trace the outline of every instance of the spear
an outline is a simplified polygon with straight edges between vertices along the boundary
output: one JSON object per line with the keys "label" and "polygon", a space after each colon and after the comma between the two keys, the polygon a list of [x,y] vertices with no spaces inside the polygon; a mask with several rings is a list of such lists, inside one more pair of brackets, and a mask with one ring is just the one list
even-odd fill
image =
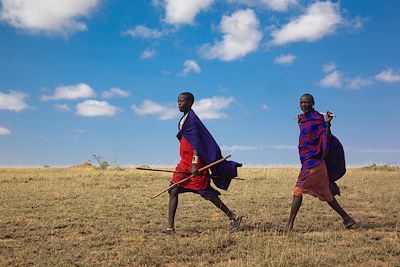
{"label": "spear", "polygon": [[[186,181],[191,178],[195,176],[193,174],[186,178],[185,178],[178,182],[174,183],[171,185],[166,189],[151,197],[151,199],[153,199],[158,196],[167,191],[171,189],[177,185]],[[198,172],[200,172],[218,164],[222,162],[228,158],[232,156],[230,155],[227,156],[209,164],[199,169]]]}
{"label": "spear", "polygon": [[[185,174],[190,175],[193,173],[189,172],[175,171],[171,170],[157,169],[141,167],[138,167],[135,169],[140,170],[150,171],[161,172],[174,173],[181,174]],[[222,177],[215,175],[209,175],[210,178],[222,178]],[[235,177],[231,179],[241,180],[245,180],[245,179],[237,177]]]}

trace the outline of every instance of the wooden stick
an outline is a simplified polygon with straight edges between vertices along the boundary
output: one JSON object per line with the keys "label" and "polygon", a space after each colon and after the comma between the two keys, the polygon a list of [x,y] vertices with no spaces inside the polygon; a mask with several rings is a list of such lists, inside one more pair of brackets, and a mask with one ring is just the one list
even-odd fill
{"label": "wooden stick", "polygon": [[145,170],[149,171],[164,172],[172,173],[187,174],[192,174],[189,172],[183,172],[170,170],[156,169],[148,168],[138,167],[135,169],[140,170]]}
{"label": "wooden stick", "polygon": [[[326,116],[327,113],[325,112],[319,112],[320,114]],[[332,113],[329,115],[332,117],[336,117],[336,115]],[[298,120],[298,117],[294,117],[291,119],[295,120]]]}
{"label": "wooden stick", "polygon": [[[152,171],[161,172],[174,173],[183,174],[187,174],[191,175],[191,172],[174,171],[172,170],[156,169],[150,168],[138,167],[135,169],[139,170]],[[215,175],[209,175],[209,177],[215,179],[222,178],[224,178],[216,175]],[[239,177],[235,177],[231,179],[242,180],[246,180],[244,179]]]}
{"label": "wooden stick", "polygon": [[[155,195],[150,198],[153,199],[158,196],[171,189],[177,185],[184,182],[193,177],[195,176],[193,175],[188,176],[190,177],[185,178],[180,181],[176,183],[174,183],[166,189]],[[218,160],[203,167],[198,170],[198,172],[200,172],[218,164],[222,162],[228,158],[232,156],[230,155],[227,156]]]}

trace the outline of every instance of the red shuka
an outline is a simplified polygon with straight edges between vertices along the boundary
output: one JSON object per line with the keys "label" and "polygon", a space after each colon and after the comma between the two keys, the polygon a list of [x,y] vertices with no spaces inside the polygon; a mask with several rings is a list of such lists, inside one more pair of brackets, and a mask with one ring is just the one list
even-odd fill
{"label": "red shuka", "polygon": [[[182,136],[180,142],[180,155],[181,159],[176,167],[176,171],[181,172],[186,172],[191,173],[192,168],[193,148],[187,140]],[[193,190],[200,190],[205,189],[208,185],[210,181],[208,177],[208,170],[200,172],[200,175],[191,178],[188,180],[178,185]],[[174,173],[172,177],[172,182],[175,183],[185,178],[190,176],[190,174]],[[205,166],[204,162],[199,156],[197,167],[199,169]]]}

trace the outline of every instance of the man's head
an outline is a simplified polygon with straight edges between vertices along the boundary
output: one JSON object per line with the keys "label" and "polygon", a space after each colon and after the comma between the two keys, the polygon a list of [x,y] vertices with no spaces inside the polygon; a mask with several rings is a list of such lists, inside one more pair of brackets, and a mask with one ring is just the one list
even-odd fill
{"label": "man's head", "polygon": [[194,95],[189,92],[184,92],[180,94],[178,98],[178,107],[180,111],[185,113],[189,112],[190,109],[194,102]]}
{"label": "man's head", "polygon": [[313,96],[310,94],[303,94],[300,99],[300,105],[301,109],[304,113],[308,113],[312,111],[315,103]]}

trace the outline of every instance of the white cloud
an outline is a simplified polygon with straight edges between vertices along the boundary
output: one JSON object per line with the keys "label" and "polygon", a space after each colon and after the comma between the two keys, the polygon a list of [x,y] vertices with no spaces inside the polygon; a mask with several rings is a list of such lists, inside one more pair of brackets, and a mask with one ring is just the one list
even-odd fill
{"label": "white cloud", "polygon": [[143,51],[141,55],[141,59],[148,59],[154,57],[156,53],[155,50],[151,49],[147,49]]}
{"label": "white cloud", "polygon": [[103,116],[107,116],[111,117],[116,115],[116,114],[119,110],[119,108],[113,106],[108,103],[108,102],[105,101],[89,100],[84,101],[84,102],[77,104],[76,109],[77,107],[77,114],[83,116],[88,117]]}
{"label": "white cloud", "polygon": [[54,107],[56,110],[63,111],[71,111],[71,109],[68,104],[55,104]]}
{"label": "white cloud", "polygon": [[171,107],[162,105],[155,102],[151,100],[144,100],[142,104],[140,106],[132,105],[132,109],[135,114],[142,116],[151,115],[156,116],[160,119],[162,120],[166,120],[176,118],[179,114],[179,112],[176,107]]}
{"label": "white cloud", "polygon": [[55,92],[53,96],[44,95],[42,96],[42,100],[53,100],[68,99],[70,100],[82,98],[88,98],[94,96],[95,94],[94,90],[88,85],[84,83],[79,83],[81,84],[65,86],[60,86],[56,87]]}
{"label": "white cloud", "polygon": [[238,145],[232,145],[234,146],[221,146],[221,150],[226,151],[252,151],[257,150],[257,147],[255,146]]}
{"label": "white cloud", "polygon": [[274,62],[277,64],[286,65],[291,65],[297,57],[291,54],[287,54],[285,55],[281,54],[279,57],[275,58]]}
{"label": "white cloud", "polygon": [[143,25],[137,25],[137,26],[124,32],[123,31],[123,35],[128,35],[135,38],[154,39],[161,38],[164,34],[164,32],[154,29],[149,28]]}
{"label": "white cloud", "polygon": [[7,128],[0,126],[0,135],[10,135],[12,134],[11,130],[10,130]]}
{"label": "white cloud", "polygon": [[359,75],[357,76],[352,78],[346,79],[346,88],[353,89],[357,89],[361,87],[368,86],[373,84],[373,79],[369,77],[365,78]]}
{"label": "white cloud", "polygon": [[193,24],[196,16],[200,11],[205,10],[212,4],[214,0],[184,0],[186,1],[178,0],[165,0],[166,17],[165,19],[167,23],[172,24]]}
{"label": "white cloud", "polygon": [[52,33],[64,35],[70,34],[76,31],[83,31],[87,30],[86,24],[81,21],[81,17],[89,17],[99,4],[100,0],[32,0],[1,0],[2,8],[0,15],[1,20],[16,28],[22,29],[37,33],[38,32]]}
{"label": "white cloud", "polygon": [[392,68],[387,68],[375,76],[375,79],[379,80],[379,81],[391,83],[398,82],[400,81],[400,72],[397,72],[391,69]]}
{"label": "white cloud", "polygon": [[228,0],[228,2],[233,3],[240,3],[250,5],[250,6],[265,7],[271,10],[280,12],[284,12],[288,10],[290,6],[294,6],[298,4],[298,0]]}
{"label": "white cloud", "polygon": [[27,108],[29,106],[25,103],[24,99],[28,96],[21,92],[12,91],[12,90],[8,93],[9,94],[0,92],[0,109],[19,112]]}
{"label": "white cloud", "polygon": [[270,42],[274,45],[282,45],[288,43],[300,41],[315,41],[321,39],[323,36],[334,33],[336,29],[343,21],[343,19],[340,13],[339,5],[328,1],[326,2],[316,2],[309,7],[304,14],[294,19],[280,29],[276,30],[271,33],[273,40]]}
{"label": "white cloud", "polygon": [[259,42],[262,38],[262,33],[258,30],[259,22],[254,11],[250,9],[240,10],[234,13],[230,16],[223,16],[220,25],[220,29],[224,35],[222,41],[217,41],[213,44],[205,44],[200,49],[200,54],[207,59],[219,59],[225,61],[229,61],[244,57],[245,55],[258,49]]}
{"label": "white cloud", "polygon": [[363,25],[365,20],[358,16],[359,17],[357,17],[351,21],[349,23],[351,27],[355,29],[359,29],[362,28]]}
{"label": "white cloud", "polygon": [[261,107],[261,109],[265,111],[270,109],[270,107],[266,104],[262,104]]}
{"label": "white cloud", "polygon": [[338,88],[342,87],[343,81],[343,75],[340,71],[336,70],[331,73],[327,74],[323,79],[318,82],[318,84],[322,87],[334,87]]}
{"label": "white cloud", "polygon": [[210,98],[207,98],[201,99],[197,101],[193,104],[193,109],[200,118],[204,120],[209,119],[209,120],[214,119],[224,119],[228,117],[228,115],[221,111],[227,108],[235,101],[234,97],[214,97]]}
{"label": "white cloud", "polygon": [[128,97],[130,96],[130,92],[122,90],[122,89],[114,87],[107,91],[102,92],[102,97],[105,98],[110,98],[115,96],[122,97]]}
{"label": "white cloud", "polygon": [[327,75],[321,80],[317,83],[322,87],[333,87],[337,88],[358,89],[362,87],[373,85],[374,79],[371,77],[363,77],[360,75],[353,77],[346,77],[341,71],[337,70],[336,65],[334,62],[324,65],[322,69]]}
{"label": "white cloud", "polygon": [[182,75],[185,75],[191,72],[200,73],[201,71],[201,69],[195,60],[186,60],[183,65],[184,65],[184,69],[181,72]]}
{"label": "white cloud", "polygon": [[274,149],[281,150],[287,150],[285,149],[289,150],[298,149],[298,146],[294,145],[270,145],[269,147]]}
{"label": "white cloud", "polygon": [[332,63],[329,63],[325,65],[324,65],[322,69],[324,73],[329,73],[335,70],[336,70],[336,64],[334,62],[330,62]]}

